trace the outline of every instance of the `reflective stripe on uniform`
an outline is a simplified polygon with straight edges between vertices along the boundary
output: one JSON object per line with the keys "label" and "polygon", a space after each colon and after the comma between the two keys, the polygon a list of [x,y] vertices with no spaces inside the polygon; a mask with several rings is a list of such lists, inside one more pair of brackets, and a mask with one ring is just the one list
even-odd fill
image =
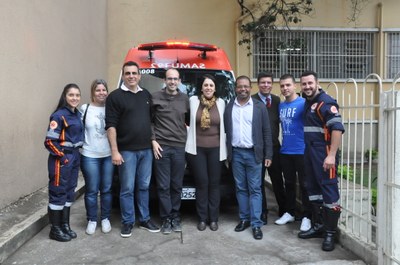
{"label": "reflective stripe on uniform", "polygon": [[324,134],[325,132],[323,128],[315,126],[305,126],[304,128],[304,132],[309,132],[314,133],[316,132]]}
{"label": "reflective stripe on uniform", "polygon": [[327,120],[326,126],[328,126],[328,127],[333,124],[336,123],[342,123],[342,121],[341,117],[337,117],[333,118],[328,121]]}
{"label": "reflective stripe on uniform", "polygon": [[53,131],[48,131],[46,135],[47,137],[57,139],[59,138],[60,134]]}
{"label": "reflective stripe on uniform", "polygon": [[65,140],[62,144],[62,146],[67,147],[75,148],[80,147],[83,145],[83,141],[81,141],[77,143],[74,144],[70,142],[66,141]]}
{"label": "reflective stripe on uniform", "polygon": [[321,201],[323,200],[323,196],[321,195],[310,195],[309,197],[309,201]]}

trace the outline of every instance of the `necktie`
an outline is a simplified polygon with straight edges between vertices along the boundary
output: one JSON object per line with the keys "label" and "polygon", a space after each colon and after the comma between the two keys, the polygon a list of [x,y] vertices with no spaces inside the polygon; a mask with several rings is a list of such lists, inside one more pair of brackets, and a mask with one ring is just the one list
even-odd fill
{"label": "necktie", "polygon": [[268,96],[266,99],[266,104],[267,108],[270,108],[271,106],[271,100]]}

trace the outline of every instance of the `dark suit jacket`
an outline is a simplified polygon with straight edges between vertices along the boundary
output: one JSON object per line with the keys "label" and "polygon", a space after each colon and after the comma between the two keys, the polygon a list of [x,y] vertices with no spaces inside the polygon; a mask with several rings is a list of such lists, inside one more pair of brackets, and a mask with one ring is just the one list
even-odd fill
{"label": "dark suit jacket", "polygon": [[[276,148],[276,147],[280,148],[279,135],[280,130],[280,126],[279,109],[280,99],[278,96],[271,94],[271,107],[267,108],[268,112],[271,129],[272,133],[272,137],[273,147]],[[260,102],[264,104],[257,92],[256,94],[252,95],[252,98],[255,99],[259,100]]]}
{"label": "dark suit jacket", "polygon": [[[273,149],[272,148],[271,132],[269,120],[268,113],[264,104],[257,100],[253,100],[253,111],[252,132],[253,146],[255,154],[256,162],[261,163],[266,159],[272,160]],[[224,117],[225,129],[226,133],[227,145],[228,160],[231,161],[232,159],[232,112],[234,101],[236,99],[232,99],[228,104],[225,110]]]}

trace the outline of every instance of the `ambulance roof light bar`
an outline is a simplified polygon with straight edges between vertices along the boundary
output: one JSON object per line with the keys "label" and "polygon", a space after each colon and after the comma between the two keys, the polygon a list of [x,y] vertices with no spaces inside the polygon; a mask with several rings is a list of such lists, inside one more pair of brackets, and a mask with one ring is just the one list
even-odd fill
{"label": "ambulance roof light bar", "polygon": [[151,43],[142,44],[138,46],[138,50],[148,50],[150,59],[152,58],[152,51],[156,50],[171,49],[178,49],[197,50],[202,52],[201,56],[203,59],[206,58],[206,52],[209,51],[215,51],[217,50],[217,46],[213,45],[197,43],[180,41],[169,41],[165,42],[161,42]]}

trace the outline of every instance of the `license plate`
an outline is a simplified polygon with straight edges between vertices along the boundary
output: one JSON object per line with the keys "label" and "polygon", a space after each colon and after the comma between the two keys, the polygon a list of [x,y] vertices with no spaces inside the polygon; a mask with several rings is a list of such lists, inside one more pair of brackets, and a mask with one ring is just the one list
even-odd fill
{"label": "license plate", "polygon": [[181,196],[181,200],[195,200],[196,198],[196,189],[194,188],[184,188],[186,187],[182,188]]}

